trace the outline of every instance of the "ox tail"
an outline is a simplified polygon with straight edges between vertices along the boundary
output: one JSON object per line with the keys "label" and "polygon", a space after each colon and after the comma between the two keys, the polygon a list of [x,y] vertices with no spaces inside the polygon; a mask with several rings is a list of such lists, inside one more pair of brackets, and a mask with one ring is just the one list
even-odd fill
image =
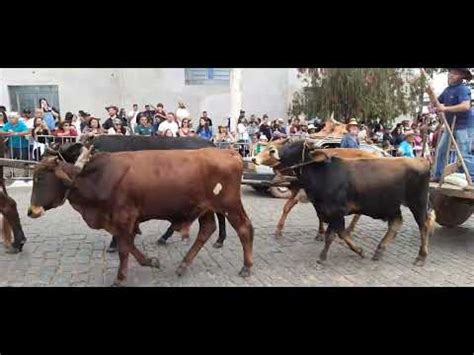
{"label": "ox tail", "polygon": [[436,220],[436,214],[433,206],[431,202],[431,199],[428,199],[427,218],[425,222],[425,227],[428,234],[429,237],[433,234]]}

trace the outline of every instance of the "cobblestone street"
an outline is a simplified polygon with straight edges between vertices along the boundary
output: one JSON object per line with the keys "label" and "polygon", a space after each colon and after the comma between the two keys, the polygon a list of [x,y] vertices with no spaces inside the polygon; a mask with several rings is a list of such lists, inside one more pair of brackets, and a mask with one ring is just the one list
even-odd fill
{"label": "cobblestone street", "polygon": [[[171,238],[166,246],[158,246],[155,242],[169,225],[167,221],[151,221],[141,225],[143,234],[135,239],[137,246],[148,255],[158,257],[161,263],[161,269],[142,267],[130,256],[128,286],[474,286],[474,217],[460,227],[451,230],[438,227],[430,241],[430,253],[425,266],[420,268],[412,265],[417,254],[420,243],[418,230],[410,213],[404,209],[404,224],[398,236],[388,248],[383,260],[376,262],[370,260],[376,246],[386,232],[386,224],[363,216],[355,230],[354,240],[364,248],[366,258],[362,259],[336,240],[329,253],[328,264],[321,268],[315,263],[324,243],[314,239],[317,232],[317,219],[313,207],[308,204],[297,205],[289,216],[282,241],[275,240],[273,233],[285,200],[275,199],[258,193],[247,187],[243,187],[244,203],[255,229],[253,276],[245,280],[237,276],[243,262],[241,245],[234,230],[228,225],[228,236],[223,249],[213,249],[212,244],[217,238],[216,232],[198,255],[185,276],[179,278],[174,271],[192,243],[183,242],[178,234]],[[26,187],[9,188],[9,194],[17,201],[21,220],[28,240],[22,253],[15,255],[5,254],[3,245],[0,246],[0,286],[110,286],[116,275],[118,263],[118,254],[107,254],[106,248],[111,238],[106,232],[89,229],[79,214],[67,203],[62,207],[47,212],[44,217],[34,220],[26,216],[31,190]],[[196,237],[198,225],[196,221],[191,230],[191,242]]]}

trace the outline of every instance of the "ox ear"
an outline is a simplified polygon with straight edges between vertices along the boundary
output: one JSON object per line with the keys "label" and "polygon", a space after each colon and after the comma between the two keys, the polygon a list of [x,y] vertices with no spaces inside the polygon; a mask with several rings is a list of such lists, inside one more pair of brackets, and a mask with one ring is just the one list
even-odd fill
{"label": "ox ear", "polygon": [[65,168],[65,165],[59,162],[57,166],[55,167],[54,172],[57,178],[61,180],[66,187],[71,187],[73,184],[73,179]]}
{"label": "ox ear", "polygon": [[329,152],[322,149],[317,149],[313,150],[309,153],[313,160],[313,161],[318,162],[327,162],[331,160],[331,157],[334,155]]}

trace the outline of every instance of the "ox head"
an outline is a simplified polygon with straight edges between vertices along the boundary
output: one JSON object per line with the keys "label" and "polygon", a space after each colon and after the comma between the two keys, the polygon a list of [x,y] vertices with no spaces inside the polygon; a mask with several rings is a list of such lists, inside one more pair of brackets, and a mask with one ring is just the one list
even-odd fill
{"label": "ox head", "polygon": [[[74,180],[81,170],[84,164],[79,164],[79,167],[66,162],[58,152],[53,150],[49,150],[48,154],[35,168],[33,179],[33,186],[30,204],[28,211],[28,216],[32,218],[37,218],[42,216],[47,210],[61,206],[64,202],[66,198],[66,192],[73,186]],[[84,153],[82,162],[88,160],[88,155]]]}
{"label": "ox head", "polygon": [[271,142],[264,151],[255,156],[252,160],[256,165],[266,165],[278,170],[310,160],[317,163],[330,161],[334,154],[328,150],[322,149],[316,149],[312,146],[313,140],[299,141],[287,144],[288,140],[282,140],[284,141]]}
{"label": "ox head", "polygon": [[278,140],[270,142],[265,149],[265,150],[261,152],[252,158],[252,162],[257,165],[264,165],[272,167],[277,167],[280,163],[280,157],[279,152],[282,147],[289,141],[288,137],[287,139]]}

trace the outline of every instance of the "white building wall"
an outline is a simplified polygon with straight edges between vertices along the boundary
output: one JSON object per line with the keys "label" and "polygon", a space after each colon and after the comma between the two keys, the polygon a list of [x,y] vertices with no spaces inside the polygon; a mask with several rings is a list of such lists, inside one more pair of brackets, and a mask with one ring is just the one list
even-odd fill
{"label": "white building wall", "polygon": [[[10,108],[8,85],[58,85],[61,113],[69,111],[76,112],[81,109],[90,112],[95,116],[102,117],[106,115],[105,106],[111,104],[128,109],[136,102],[141,109],[146,104],[163,103],[167,110],[176,110],[178,100],[184,101],[193,117],[198,117],[203,110],[207,110],[210,116],[219,123],[230,115],[230,85],[185,85],[185,68],[170,68],[144,69],[140,68],[114,69],[47,69],[23,68],[21,69],[0,69],[0,103]],[[248,114],[253,113],[261,115],[266,113],[273,117],[287,117],[288,106],[291,101],[291,89],[295,88],[296,70],[284,68],[279,69],[255,68],[242,69],[243,85],[243,108]]]}

